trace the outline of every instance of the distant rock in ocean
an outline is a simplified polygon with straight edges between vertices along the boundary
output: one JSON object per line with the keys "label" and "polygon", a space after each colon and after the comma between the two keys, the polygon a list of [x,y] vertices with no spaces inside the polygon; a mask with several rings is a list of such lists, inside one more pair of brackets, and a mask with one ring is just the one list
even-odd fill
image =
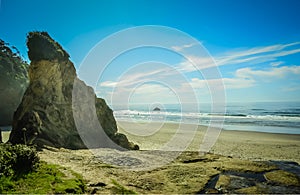
{"label": "distant rock in ocean", "polygon": [[152,110],[155,111],[160,111],[162,110],[158,107],[156,107]]}
{"label": "distant rock in ocean", "polygon": [[[46,145],[54,147],[62,147],[72,149],[80,149],[90,147],[115,147],[114,142],[124,148],[129,149],[138,149],[138,146],[128,141],[126,136],[117,132],[117,126],[112,111],[107,105],[103,99],[96,97],[93,89],[77,78],[76,71],[73,64],[69,59],[69,54],[45,32],[30,32],[27,37],[28,55],[31,61],[29,68],[29,75],[30,83],[17,110],[14,114],[13,121],[13,127],[9,141],[14,144],[19,143],[36,144],[40,146]],[[78,133],[76,124],[73,115],[82,118],[86,124],[92,124],[93,114],[97,117],[102,127],[101,132],[102,137],[99,138],[99,130],[87,128],[85,132]],[[73,93],[81,99],[74,104],[72,97]],[[82,141],[82,136],[88,143],[88,145]],[[75,92],[72,90],[76,83]]]}
{"label": "distant rock in ocean", "polygon": [[20,103],[24,93],[28,85],[28,73],[27,75],[28,64],[21,58],[18,50],[14,46],[10,47],[9,44],[0,39],[0,88],[1,93],[0,94],[0,126],[7,126],[12,124],[13,114],[17,108]]}

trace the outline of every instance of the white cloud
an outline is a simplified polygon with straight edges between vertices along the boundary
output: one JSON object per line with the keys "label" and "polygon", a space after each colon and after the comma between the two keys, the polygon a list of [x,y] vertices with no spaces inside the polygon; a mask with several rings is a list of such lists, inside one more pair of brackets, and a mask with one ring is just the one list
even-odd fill
{"label": "white cloud", "polygon": [[146,71],[140,72],[142,71],[130,73],[124,75],[117,81],[105,81],[100,83],[99,86],[102,87],[119,87],[117,88],[127,87],[139,84],[140,83],[146,82],[154,78],[154,80],[159,76],[165,76],[169,74],[170,74],[171,71],[165,68],[157,68],[159,69]]}
{"label": "white cloud", "polygon": [[201,57],[190,55],[185,57],[188,59],[182,62],[178,65],[178,70],[180,71],[187,72],[191,72],[207,68],[211,67],[216,66],[216,65],[212,58],[210,57]]}
{"label": "white cloud", "polygon": [[242,78],[249,78],[247,79],[254,78],[268,79],[271,78],[273,79],[278,78],[283,78],[291,74],[298,75],[300,75],[300,66],[284,66],[280,67],[274,67],[267,70],[254,70],[250,68],[246,68],[238,69],[236,72],[236,76]]}
{"label": "white cloud", "polygon": [[[291,75],[293,75],[300,76],[300,66],[284,66],[282,67],[277,67],[271,68],[267,70],[254,70],[250,68],[246,68],[238,69],[235,73],[235,77],[231,78],[227,78],[213,79],[205,80],[197,78],[192,78],[189,84],[194,88],[199,88],[203,89],[207,87],[209,85],[211,89],[219,89],[222,87],[219,83],[223,82],[226,89],[234,89],[247,88],[255,86],[257,84],[258,80],[267,81],[267,82],[278,79],[282,79],[287,77],[291,77]],[[290,91],[295,89],[295,87],[293,87]]]}
{"label": "white cloud", "polygon": [[114,87],[119,83],[111,81],[110,81],[107,81],[100,83],[99,86],[104,87]]}
{"label": "white cloud", "polygon": [[282,44],[278,44],[269,46],[261,47],[256,47],[244,50],[241,49],[240,51],[234,51],[228,52],[226,56],[223,56],[227,58],[227,57],[234,58],[247,56],[264,53],[278,51],[280,51],[288,47],[298,45],[300,44],[300,42],[292,42],[294,43]]}
{"label": "white cloud", "polygon": [[189,43],[191,44],[186,44],[179,46],[173,46],[170,48],[175,49],[173,50],[180,52],[178,51],[182,51],[188,48],[190,48],[196,45],[196,44],[200,44],[198,43]]}
{"label": "white cloud", "polygon": [[147,95],[152,94],[159,95],[163,93],[164,92],[165,92],[171,93],[170,89],[168,89],[168,88],[158,84],[145,84],[140,86],[136,88],[135,87],[134,93],[138,95]]}
{"label": "white cloud", "polygon": [[[300,66],[282,66],[285,62],[279,60],[276,58],[297,53],[300,53],[300,49],[295,49],[285,50],[293,46],[300,45],[300,42],[293,42],[295,43],[273,45],[264,47],[256,47],[254,48],[228,52],[220,57],[215,57],[216,63],[212,57],[206,56],[202,57],[191,55],[187,55],[185,60],[175,67],[167,67],[165,66],[155,67],[150,64],[150,68],[142,69],[134,68],[123,75],[116,81],[104,81],[98,85],[104,88],[107,95],[114,98],[119,101],[127,101],[130,94],[134,92],[133,100],[142,102],[153,100],[159,98],[165,101],[174,100],[174,93],[165,87],[150,83],[153,81],[161,81],[166,83],[170,83],[172,89],[176,92],[175,96],[182,96],[184,100],[188,101],[195,89],[198,96],[205,94],[210,94],[210,90],[224,90],[223,86],[227,89],[240,89],[249,88],[267,82],[274,81],[280,79],[300,78]],[[211,77],[212,79],[205,80],[199,78],[177,79],[178,74],[186,78],[187,73],[205,69],[216,66],[232,65],[246,62],[250,64],[254,64],[263,62],[267,62],[270,68],[262,70],[256,70],[249,67],[236,70],[232,78],[223,78]],[[192,44],[188,44],[180,47],[175,45],[173,49],[180,51],[194,46]],[[287,86],[286,91],[298,90],[298,86]]]}
{"label": "white cloud", "polygon": [[247,88],[251,87],[255,85],[255,80],[251,79],[237,78],[224,78],[223,81],[226,89],[234,89]]}
{"label": "white cloud", "polygon": [[300,52],[300,49],[297,49],[285,51],[286,48],[300,44],[300,42],[293,42],[295,43],[284,44],[280,44],[262,47],[257,47],[249,49],[238,51],[229,52],[223,56],[217,57],[216,60],[219,66],[220,65],[234,64],[248,62],[256,60],[261,61],[269,61],[274,59],[278,57],[289,55]]}
{"label": "white cloud", "polygon": [[[249,68],[243,68],[236,70],[233,78],[228,78],[208,79],[208,80],[197,78],[192,78],[187,82],[179,82],[173,85],[168,86],[158,83],[145,83],[141,85],[123,85],[117,88],[113,91],[106,91],[106,97],[110,96],[113,103],[122,103],[129,101],[137,103],[148,103],[158,101],[166,103],[168,102],[185,101],[183,102],[195,101],[195,97],[202,99],[210,96],[214,92],[219,92],[235,89],[244,89],[256,86],[263,85],[264,82],[277,81],[281,81],[278,79],[285,79],[296,78],[296,83],[300,78],[300,66],[284,66],[280,67],[274,67],[264,70],[256,70]],[[300,90],[298,86],[287,84],[283,91],[287,92]],[[102,82],[102,86],[107,86],[113,88],[117,83],[110,81]],[[140,75],[135,77],[136,79],[140,79]],[[134,83],[133,81],[128,83]]]}
{"label": "white cloud", "polygon": [[195,78],[193,78],[190,83],[190,85],[194,88],[201,88],[203,89],[209,86],[210,88],[210,90],[222,90],[223,87],[224,86],[219,84],[224,83],[225,90],[226,89],[232,89],[247,88],[251,87],[255,85],[255,81],[253,79],[237,78],[226,78],[214,79],[206,80]]}
{"label": "white cloud", "polygon": [[271,62],[270,64],[272,67],[276,67],[285,63],[282,61],[278,61],[276,62]]}
{"label": "white cloud", "polygon": [[[197,69],[202,69],[209,68],[215,66],[219,66],[239,64],[243,63],[256,64],[266,62],[271,62],[277,60],[278,57],[281,57],[294,54],[296,53],[300,53],[300,49],[283,50],[289,47],[297,45],[300,45],[300,42],[293,42],[295,43],[284,44],[280,44],[262,47],[257,47],[249,49],[229,52],[214,57],[214,59],[209,57],[187,56],[187,60],[184,61],[179,64],[179,69],[186,72],[190,72],[197,71]],[[283,63],[277,63],[278,66]],[[195,69],[194,65],[197,67]]]}

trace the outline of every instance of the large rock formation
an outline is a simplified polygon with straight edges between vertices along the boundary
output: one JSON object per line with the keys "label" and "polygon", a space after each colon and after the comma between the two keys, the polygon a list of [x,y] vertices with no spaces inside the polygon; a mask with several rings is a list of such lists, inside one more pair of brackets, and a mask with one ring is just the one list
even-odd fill
{"label": "large rock formation", "polygon": [[1,93],[0,94],[0,126],[8,126],[12,124],[13,114],[17,108],[28,85],[28,73],[27,75],[28,64],[24,61],[22,59],[19,54],[18,50],[14,47],[10,47],[7,43],[0,39],[0,88]]}
{"label": "large rock formation", "polygon": [[[47,145],[57,147],[61,147],[73,149],[77,149],[89,147],[116,147],[115,143],[127,149],[138,149],[138,147],[127,140],[126,136],[117,132],[116,122],[113,116],[113,112],[106,104],[104,100],[96,97],[92,88],[85,85],[85,83],[77,78],[76,71],[73,64],[69,59],[67,52],[45,32],[30,32],[27,38],[28,54],[31,61],[29,68],[29,73],[30,83],[25,93],[21,103],[14,115],[13,128],[9,141],[15,143],[37,144],[39,146]],[[96,115],[96,120],[100,122],[101,126],[95,125],[95,117]],[[73,119],[76,117],[77,121]]]}

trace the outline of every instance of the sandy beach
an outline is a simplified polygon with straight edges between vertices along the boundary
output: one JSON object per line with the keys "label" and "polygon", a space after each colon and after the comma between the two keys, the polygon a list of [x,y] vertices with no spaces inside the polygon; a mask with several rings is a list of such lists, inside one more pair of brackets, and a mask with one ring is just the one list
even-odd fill
{"label": "sandy beach", "polygon": [[[294,174],[299,175],[300,171],[297,164],[283,161],[293,161],[300,163],[299,153],[300,135],[264,133],[255,132],[223,130],[216,143],[212,148],[210,153],[199,155],[198,151],[207,127],[198,125],[195,132],[191,130],[196,126],[190,125],[183,125],[182,132],[176,132],[179,124],[171,123],[137,123],[118,121],[119,131],[126,134],[129,140],[140,145],[141,151],[121,151],[105,148],[76,150],[60,149],[48,147],[39,152],[39,157],[45,162],[62,166],[65,174],[69,170],[81,174],[87,183],[88,193],[115,194],[116,185],[113,181],[117,181],[122,187],[142,194],[150,193],[154,194],[179,193],[229,193],[255,194],[260,193],[299,193],[299,181]],[[158,151],[165,145],[169,143],[171,138],[178,135],[176,143],[181,146],[188,136],[194,138],[186,151],[180,154],[169,151]],[[2,132],[4,141],[8,140],[9,132]],[[208,185],[212,180],[216,182],[213,186]],[[268,178],[261,181],[252,178]],[[290,182],[295,182],[294,186],[290,186]],[[281,163],[278,168],[276,162]],[[274,160],[272,162],[264,160]],[[249,175],[243,173],[252,173]]]}
{"label": "sandy beach", "polygon": [[[215,144],[211,149],[210,152],[223,155],[252,160],[279,160],[294,161],[300,164],[300,135],[292,134],[286,134],[268,133],[231,130],[222,130]],[[129,140],[139,145],[141,150],[160,150],[164,145],[168,143],[172,137],[176,136],[183,139],[176,140],[176,144],[185,145],[186,140],[185,137],[192,138],[191,144],[189,144],[186,150],[191,151],[199,151],[200,146],[207,128],[204,126],[198,126],[195,131],[190,130],[195,128],[195,125],[185,125],[181,128],[184,132],[176,132],[179,124],[173,123],[166,123],[162,124],[158,123],[136,123],[132,122],[118,121],[118,127],[120,132],[126,134]],[[9,131],[3,131],[2,133],[3,141],[6,142],[9,137]]]}
{"label": "sandy beach", "polygon": [[[45,149],[38,153],[41,159],[49,163],[58,164],[75,171],[83,176],[88,183],[88,192],[107,193],[115,193],[112,179],[119,182],[127,188],[141,194],[154,193],[162,194],[175,193],[183,194],[222,193],[232,193],[253,194],[264,193],[268,194],[279,193],[299,193],[298,180],[294,173],[299,176],[300,170],[295,163],[283,162],[288,161],[294,161],[300,163],[299,155],[300,135],[277,134],[253,132],[223,130],[211,151],[216,154],[208,153],[200,156],[198,151],[207,127],[197,126],[194,136],[192,129],[196,126],[190,125],[183,125],[184,133],[176,131],[179,124],[171,123],[134,123],[118,121],[119,132],[125,133],[130,141],[139,144],[141,151],[120,151],[104,148],[87,150]],[[192,135],[193,139],[186,151],[180,154],[170,151],[159,151],[163,146],[169,143],[170,139],[178,134],[181,139],[176,139],[176,144],[181,145],[186,139]],[[267,182],[255,180],[252,178],[267,178],[268,175],[276,175]],[[289,186],[290,182],[294,182],[296,186]],[[104,187],[96,187],[100,182]],[[276,162],[283,166],[277,168]],[[213,187],[207,184],[214,182]],[[246,171],[249,175],[243,175]],[[281,184],[275,183],[279,181]]]}
{"label": "sandy beach", "polygon": [[[222,130],[215,144],[211,149],[210,152],[227,156],[238,157],[236,158],[255,160],[279,160],[294,161],[300,163],[300,135],[290,134],[264,133],[260,132],[229,130]],[[162,125],[159,123],[138,123],[119,121],[118,122],[119,131],[126,134],[130,140],[138,144],[141,150],[158,150],[168,143],[173,136],[175,136],[179,124],[173,123],[165,123]],[[195,128],[195,125],[184,125],[184,127],[180,127],[184,130],[184,133],[180,132],[179,136],[183,137],[182,143],[185,141],[183,136],[192,137],[194,138],[186,150],[193,151],[199,151],[200,146],[207,128],[204,126],[197,126],[197,131],[192,131],[191,129]],[[146,135],[146,131],[154,133],[151,135],[141,136],[136,133],[140,131]],[[179,145],[180,140],[178,142]]]}

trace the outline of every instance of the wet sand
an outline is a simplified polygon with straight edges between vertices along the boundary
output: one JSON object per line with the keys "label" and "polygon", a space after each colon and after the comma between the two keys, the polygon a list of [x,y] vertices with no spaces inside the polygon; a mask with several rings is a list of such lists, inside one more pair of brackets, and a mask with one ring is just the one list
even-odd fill
{"label": "wet sand", "polygon": [[[215,144],[210,150],[212,153],[235,157],[243,159],[258,160],[279,160],[294,161],[300,163],[300,135],[292,134],[267,133],[250,131],[222,130]],[[119,121],[118,122],[119,131],[126,134],[129,140],[138,144],[141,150],[156,150],[165,149],[167,145],[171,151],[173,146],[176,149],[183,145],[183,147],[188,146],[186,150],[193,151],[199,151],[203,138],[207,130],[206,126],[185,125],[181,126],[181,130],[178,130],[179,125],[175,123],[166,123],[162,124],[158,123],[138,123]],[[192,140],[190,144],[185,144],[190,140]],[[177,140],[172,143],[172,139]]]}

